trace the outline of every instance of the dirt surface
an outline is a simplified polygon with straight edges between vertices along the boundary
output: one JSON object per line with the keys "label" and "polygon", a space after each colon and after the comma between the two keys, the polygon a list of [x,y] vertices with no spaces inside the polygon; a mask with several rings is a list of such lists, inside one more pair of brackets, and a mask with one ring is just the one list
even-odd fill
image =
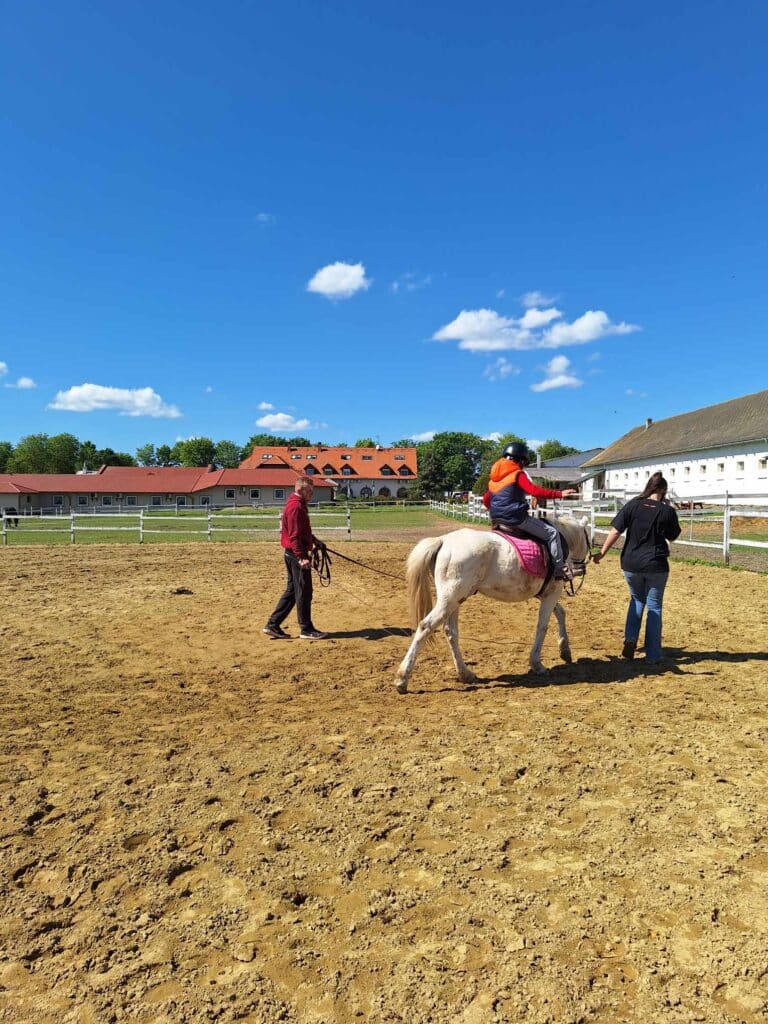
{"label": "dirt surface", "polygon": [[[548,677],[526,674],[536,608],[471,599],[462,610],[462,648],[485,685],[468,689],[454,681],[443,641],[418,662],[408,696],[395,695],[393,674],[408,645],[402,585],[338,562],[332,587],[317,594],[315,620],[334,635],[323,643],[270,641],[259,632],[282,586],[281,557],[266,544],[2,550],[2,716],[0,769],[0,1021],[16,1024],[194,1024],[205,1021],[449,1024],[697,1021],[758,1023],[768,1016],[768,804],[767,577],[676,563],[667,594],[665,637],[674,659],[659,672],[619,660],[626,591],[615,559],[591,570],[580,598],[567,602],[574,665],[557,665],[554,627],[543,648]],[[343,550],[391,572],[400,573],[408,544],[350,544]]]}

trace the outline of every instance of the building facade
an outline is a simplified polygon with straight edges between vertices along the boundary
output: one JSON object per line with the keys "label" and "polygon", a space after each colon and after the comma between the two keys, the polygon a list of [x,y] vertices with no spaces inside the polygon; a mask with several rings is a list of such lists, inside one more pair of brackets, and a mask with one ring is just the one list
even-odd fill
{"label": "building facade", "polygon": [[643,426],[636,427],[586,463],[584,469],[603,473],[606,491],[638,494],[653,471],[661,471],[667,480],[672,498],[684,501],[690,499],[719,500],[727,493],[730,501],[747,504],[752,497],[768,496],[768,390],[655,422],[649,418]]}
{"label": "building facade", "polygon": [[333,483],[339,495],[357,498],[406,498],[408,485],[418,478],[417,452],[415,448],[361,448],[317,446],[305,447],[257,447],[241,464],[241,470],[280,466]]}

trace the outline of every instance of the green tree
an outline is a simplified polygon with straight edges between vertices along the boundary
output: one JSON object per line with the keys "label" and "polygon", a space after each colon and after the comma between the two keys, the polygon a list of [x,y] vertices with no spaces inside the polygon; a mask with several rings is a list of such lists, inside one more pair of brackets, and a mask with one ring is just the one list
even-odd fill
{"label": "green tree", "polygon": [[355,441],[354,448],[376,448],[376,442],[372,438],[368,437],[364,437]]}
{"label": "green tree", "polygon": [[157,465],[157,457],[154,444],[148,443],[136,449],[136,459],[140,466],[149,467]]}
{"label": "green tree", "polygon": [[7,466],[9,458],[13,451],[13,445],[9,442],[4,441],[0,443],[0,473],[4,473],[7,472]]}
{"label": "green tree", "polygon": [[28,435],[20,439],[16,447],[8,457],[7,470],[12,473],[22,473],[75,472],[77,455],[81,444],[73,435],[67,434],[56,435],[51,438],[45,433]]}
{"label": "green tree", "polygon": [[503,456],[504,449],[509,445],[515,443],[527,444],[525,439],[513,433],[508,433],[501,436],[498,441],[492,443],[492,447],[484,455],[479,470],[478,476],[472,488],[474,493],[482,495],[487,490],[491,468],[494,462]]}
{"label": "green tree", "polygon": [[122,466],[129,467],[137,465],[136,459],[128,453],[120,452],[116,452],[112,449],[108,447],[106,448],[97,450],[97,462],[99,466]]}
{"label": "green tree", "polygon": [[178,464],[173,461],[173,453],[171,447],[166,444],[157,446],[156,453],[157,466],[166,467]]}
{"label": "green tree", "polygon": [[241,460],[241,448],[234,442],[227,440],[220,440],[215,447],[215,452],[214,461],[216,465],[226,469],[239,467]]}
{"label": "green tree", "polygon": [[204,467],[212,464],[215,460],[216,445],[209,437],[194,437],[178,442],[171,451],[171,460],[185,467]]}
{"label": "green tree", "polygon": [[419,475],[416,488],[421,497],[437,498],[448,492],[469,490],[478,476],[483,459],[494,447],[493,442],[487,441],[475,434],[464,432],[443,432],[436,435],[431,441],[419,443],[417,449]]}
{"label": "green tree", "polygon": [[98,451],[94,443],[89,440],[81,442],[77,457],[77,465],[78,471],[83,469],[94,470],[98,468],[101,464],[98,460]]}
{"label": "green tree", "polygon": [[283,437],[266,433],[262,433],[251,436],[244,445],[242,451],[244,459],[248,457],[252,452],[254,448],[263,447],[271,447],[286,446],[292,443],[288,438]]}
{"label": "green tree", "polygon": [[538,454],[542,462],[578,453],[579,449],[562,444],[558,439],[548,439],[542,443],[538,450]]}
{"label": "green tree", "polygon": [[399,440],[392,443],[391,446],[393,448],[414,448],[417,446],[415,441],[411,438],[404,438]]}

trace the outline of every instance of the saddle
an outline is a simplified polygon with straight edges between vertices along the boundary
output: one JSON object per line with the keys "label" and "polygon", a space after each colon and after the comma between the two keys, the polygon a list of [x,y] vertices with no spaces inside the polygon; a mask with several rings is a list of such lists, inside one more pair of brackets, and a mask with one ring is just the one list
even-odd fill
{"label": "saddle", "polygon": [[[539,577],[543,576],[543,582],[539,591],[539,595],[546,589],[554,574],[554,564],[547,544],[538,538],[526,533],[513,524],[502,520],[494,520],[491,528],[516,548],[522,565],[525,571],[532,575]],[[563,550],[564,562],[568,559],[570,549],[567,539],[562,531],[558,530]],[[530,555],[533,550],[535,556]]]}

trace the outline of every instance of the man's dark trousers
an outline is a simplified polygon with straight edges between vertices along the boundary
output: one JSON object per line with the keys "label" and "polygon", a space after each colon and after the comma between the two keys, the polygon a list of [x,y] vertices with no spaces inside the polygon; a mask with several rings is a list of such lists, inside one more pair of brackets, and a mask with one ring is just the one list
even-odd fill
{"label": "man's dark trousers", "polygon": [[312,629],[311,606],[313,594],[312,574],[309,567],[303,569],[295,555],[289,551],[285,551],[284,556],[287,572],[287,582],[285,591],[279,600],[268,622],[268,626],[280,626],[296,605],[299,626],[302,631]]}

